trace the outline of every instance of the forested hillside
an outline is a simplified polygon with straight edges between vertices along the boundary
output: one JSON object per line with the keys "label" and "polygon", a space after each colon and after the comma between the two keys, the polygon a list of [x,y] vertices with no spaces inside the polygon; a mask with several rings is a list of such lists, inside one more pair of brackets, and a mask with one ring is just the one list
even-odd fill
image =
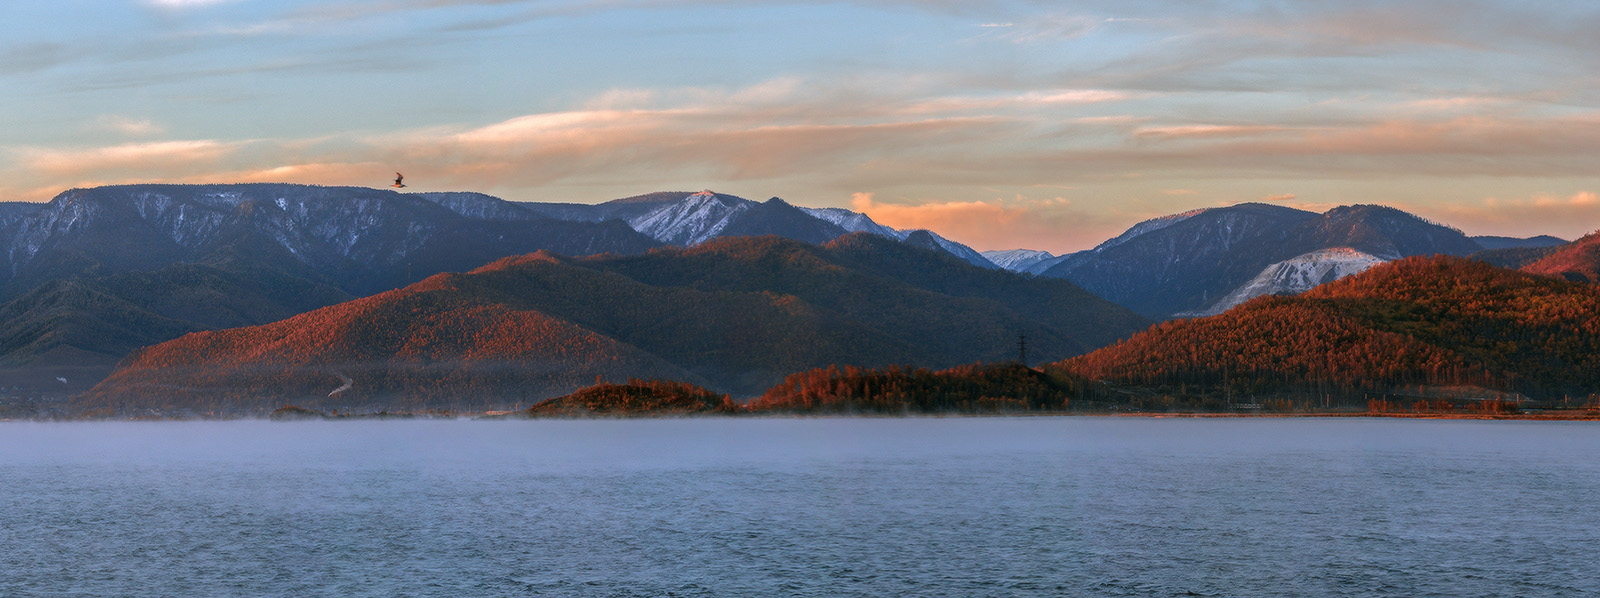
{"label": "forested hillside", "polygon": [[1315,289],[1300,296],[1259,298],[1218,316],[1161,324],[1122,343],[1061,363],[1060,368],[1090,378],[1159,388],[1166,392],[1264,394],[1289,392],[1351,394],[1409,386],[1468,386],[1513,391],[1539,397],[1582,395],[1600,391],[1600,287],[1512,271],[1461,258],[1436,257],[1404,259]]}

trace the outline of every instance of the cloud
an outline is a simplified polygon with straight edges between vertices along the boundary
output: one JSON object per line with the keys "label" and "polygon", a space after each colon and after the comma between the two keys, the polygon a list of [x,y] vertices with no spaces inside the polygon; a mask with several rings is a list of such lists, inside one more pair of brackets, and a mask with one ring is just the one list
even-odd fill
{"label": "cloud", "polygon": [[1493,96],[1451,96],[1413,100],[1406,103],[1406,106],[1426,111],[1444,112],[1466,109],[1509,105],[1514,101],[1508,98]]}
{"label": "cloud", "polygon": [[1101,18],[1078,15],[1049,14],[1036,16],[1023,20],[992,25],[998,39],[1018,44],[1066,41],[1080,39],[1095,31],[1105,21]]}
{"label": "cloud", "polygon": [[[924,170],[927,162],[958,158],[969,148],[1016,137],[1022,126],[1010,118],[896,106],[893,98],[799,80],[781,79],[726,90],[691,88],[605,93],[578,109],[531,114],[477,127],[438,126],[386,134],[346,133],[311,139],[173,140],[88,147],[14,147],[5,180],[21,188],[55,179],[65,185],[86,181],[187,180],[197,177],[281,175],[292,182],[349,184],[364,181],[362,171],[375,163],[401,168],[417,180],[449,188],[526,188],[557,182],[572,185],[658,185],[675,180],[736,181],[804,177],[827,171],[836,184],[879,184],[884,176],[899,177]],[[104,115],[94,125],[126,135],[157,135],[159,124],[121,115]],[[1054,93],[1022,103],[1059,100]]]}
{"label": "cloud", "polygon": [[1416,212],[1432,219],[1456,226],[1471,234],[1516,236],[1521,237],[1549,234],[1568,239],[1575,239],[1600,228],[1600,193],[1584,190],[1566,194],[1536,194],[1515,198],[1488,197],[1476,202],[1423,206],[1416,208]]}
{"label": "cloud", "polygon": [[205,140],[169,141],[125,144],[77,150],[26,148],[14,151],[18,161],[26,170],[58,177],[100,176],[120,171],[159,176],[164,173],[202,170],[212,166],[236,149],[239,144]]}
{"label": "cloud", "polygon": [[931,98],[915,102],[906,107],[903,112],[911,114],[920,114],[965,111],[992,111],[1016,109],[1033,109],[1057,106],[1083,105],[1127,100],[1133,98],[1134,94],[1113,90],[1091,89],[1070,89],[1066,90],[1045,90],[1000,96],[948,96]]}
{"label": "cloud", "polygon": [[1159,173],[1168,177],[1203,178],[1277,177],[1343,179],[1404,176],[1575,177],[1593,176],[1594,157],[1600,154],[1600,113],[1540,118],[1497,118],[1474,116],[1445,119],[1401,119],[1308,126],[1177,126],[1136,129],[1131,136],[1140,143],[1117,146],[1103,143],[1007,157],[1020,169],[1038,170],[1053,166],[1059,173],[1104,177],[1133,173]]}
{"label": "cloud", "polygon": [[188,9],[206,7],[232,1],[233,0],[143,0],[145,5],[163,9]]}
{"label": "cloud", "polygon": [[53,42],[38,42],[11,46],[0,51],[0,75],[28,73],[48,69],[68,62],[78,57],[81,51],[67,45]]}
{"label": "cloud", "polygon": [[1104,126],[1132,126],[1150,120],[1150,117],[1145,116],[1125,115],[1112,115],[1108,116],[1077,117],[1071,121],[1078,124]]}
{"label": "cloud", "polygon": [[1283,132],[1289,129],[1283,126],[1265,125],[1230,125],[1198,124],[1194,125],[1143,127],[1134,130],[1133,135],[1139,138],[1162,138],[1167,139],[1190,138],[1215,138],[1250,137]]}
{"label": "cloud", "polygon": [[1303,130],[1298,138],[1221,144],[1222,150],[1256,154],[1275,153],[1334,155],[1462,156],[1472,155],[1513,157],[1558,154],[1592,154],[1600,152],[1600,117],[1586,116],[1573,118],[1537,119],[1503,119],[1479,117],[1466,117],[1441,121],[1411,120],[1391,120],[1358,127]]}
{"label": "cloud", "polygon": [[1260,201],[1267,202],[1285,202],[1295,200],[1298,195],[1291,193],[1283,193],[1260,198]]}
{"label": "cloud", "polygon": [[933,200],[916,203],[888,203],[876,201],[874,192],[856,192],[851,196],[850,208],[867,215],[877,222],[898,229],[927,229],[980,250],[998,250],[1024,248],[1063,252],[1086,248],[1112,236],[1126,226],[1118,216],[1097,215],[1081,209],[1064,197],[1035,199],[1019,195],[1008,201],[945,201]]}
{"label": "cloud", "polygon": [[105,114],[96,118],[94,127],[101,130],[113,132],[128,136],[148,136],[164,132],[164,128],[156,124],[150,119],[136,119],[121,115]]}
{"label": "cloud", "polygon": [[143,0],[147,5],[159,8],[198,8],[198,6],[203,6],[220,5],[225,2],[230,2],[230,0]]}
{"label": "cloud", "polygon": [[[1205,116],[1211,105],[1168,114],[1159,94],[1096,85],[1009,88],[1010,80],[973,80],[919,73],[883,82],[870,77],[779,77],[740,87],[617,88],[570,102],[570,108],[517,116],[486,124],[448,124],[388,133],[350,131],[303,139],[175,140],[129,143],[121,136],[101,147],[11,147],[0,198],[35,197],[46,187],[159,180],[186,182],[279,181],[324,184],[380,185],[398,168],[418,190],[472,189],[518,199],[593,201],[661,188],[745,187],[762,196],[778,194],[809,206],[864,190],[871,214],[897,226],[923,227],[984,248],[1032,247],[1060,251],[1094,245],[1142,217],[1185,210],[1195,188],[1216,199],[1253,199],[1311,179],[1324,199],[1330,181],[1358,181],[1381,193],[1364,201],[1386,201],[1380,186],[1387,180],[1503,178],[1499,193],[1521,178],[1546,176],[1591,177],[1600,146],[1600,115],[1578,112],[1445,118],[1399,111],[1374,121],[1345,115],[1290,116],[1266,110],[1257,121]],[[104,115],[93,125],[128,136],[159,136],[161,125],[131,115]],[[1074,202],[1009,197],[1017,192],[1063,194]]]}

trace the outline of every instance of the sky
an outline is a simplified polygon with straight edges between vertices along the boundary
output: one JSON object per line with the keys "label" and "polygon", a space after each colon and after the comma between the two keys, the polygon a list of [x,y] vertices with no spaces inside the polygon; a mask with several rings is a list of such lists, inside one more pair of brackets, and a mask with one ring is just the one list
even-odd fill
{"label": "sky", "polygon": [[801,206],[852,208],[892,227],[930,229],[983,250],[1021,247],[1061,252],[1091,247],[1144,218],[1253,200],[1315,210],[1362,202],[1395,206],[1473,234],[1582,236],[1600,225],[1600,2],[1107,0],[1103,1],[878,0],[828,2],[711,0],[71,0],[5,3],[0,9],[0,201],[45,201],[68,188],[142,182],[224,183],[266,181],[383,187],[400,171],[413,191],[466,190],[519,201],[597,202],[655,191],[708,189],[758,200],[776,196]]}

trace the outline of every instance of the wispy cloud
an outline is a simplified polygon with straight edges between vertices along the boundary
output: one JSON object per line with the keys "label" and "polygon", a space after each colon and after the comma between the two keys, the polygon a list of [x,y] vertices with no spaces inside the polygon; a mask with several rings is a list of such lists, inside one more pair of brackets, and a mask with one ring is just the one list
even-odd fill
{"label": "wispy cloud", "polygon": [[932,199],[899,203],[877,201],[873,192],[852,193],[850,207],[884,225],[902,229],[928,229],[982,250],[1030,248],[1062,252],[1080,249],[1088,238],[1099,240],[1115,235],[1125,225],[1122,217],[1086,210],[1063,197],[1035,198],[1019,195],[1006,200],[953,201]]}
{"label": "wispy cloud", "polygon": [[1090,35],[1104,23],[1105,19],[1093,16],[1069,14],[1044,14],[1014,21],[994,22],[982,23],[979,27],[991,30],[984,35],[1016,44],[1029,44],[1075,40]]}
{"label": "wispy cloud", "polygon": [[1204,138],[1208,139],[1225,138],[1251,137],[1287,131],[1287,127],[1271,125],[1232,125],[1198,124],[1189,125],[1140,127],[1133,132],[1134,136],[1142,138]]}
{"label": "wispy cloud", "polygon": [[18,161],[26,170],[48,175],[73,177],[106,175],[116,171],[163,173],[174,169],[191,171],[204,169],[213,165],[240,145],[209,140],[169,141],[124,144],[75,150],[41,149],[22,149],[14,152]]}
{"label": "wispy cloud", "polygon": [[1120,101],[1135,98],[1136,94],[1115,90],[1093,89],[1073,89],[1069,90],[1044,90],[1001,96],[948,96],[916,101],[906,108],[907,113],[932,113],[958,111],[995,110],[1010,108],[1025,108],[1091,104]]}
{"label": "wispy cloud", "polygon": [[234,0],[143,0],[143,4],[157,8],[168,9],[184,9],[197,8],[215,5],[233,1]]}
{"label": "wispy cloud", "polygon": [[0,50],[0,74],[16,74],[43,70],[66,63],[80,55],[81,51],[65,44],[53,42],[35,42],[7,47]]}
{"label": "wispy cloud", "polygon": [[137,137],[149,136],[164,132],[164,128],[148,118],[138,119],[122,115],[110,114],[103,114],[95,119],[93,128],[100,130],[113,132],[123,135]]}

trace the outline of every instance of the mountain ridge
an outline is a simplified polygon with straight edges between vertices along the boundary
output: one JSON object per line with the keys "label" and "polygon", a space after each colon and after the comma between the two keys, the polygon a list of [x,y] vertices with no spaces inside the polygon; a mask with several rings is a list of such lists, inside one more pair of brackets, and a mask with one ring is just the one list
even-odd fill
{"label": "mountain ridge", "polygon": [[1246,203],[1218,208],[1208,208],[1147,220],[1091,250],[1069,254],[1033,266],[1041,276],[1064,278],[1155,320],[1209,311],[1226,297],[1240,300],[1251,280],[1268,275],[1275,266],[1313,252],[1344,247],[1387,260],[1414,255],[1448,254],[1467,255],[1483,248],[1457,230],[1393,208],[1374,205],[1339,206],[1319,214],[1273,204]]}

